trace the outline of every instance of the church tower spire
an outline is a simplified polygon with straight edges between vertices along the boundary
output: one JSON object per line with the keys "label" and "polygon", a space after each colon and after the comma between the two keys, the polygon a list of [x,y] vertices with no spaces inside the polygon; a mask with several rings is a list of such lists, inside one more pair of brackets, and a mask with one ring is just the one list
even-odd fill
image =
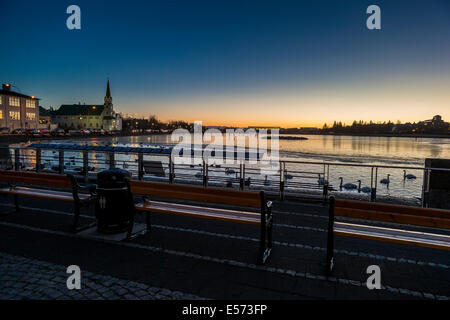
{"label": "church tower spire", "polygon": [[105,110],[104,115],[108,116],[112,116],[113,114],[113,107],[111,94],[110,87],[110,83],[108,78],[107,82],[106,95],[104,99],[104,104]]}
{"label": "church tower spire", "polygon": [[107,82],[107,86],[105,100],[106,103],[106,99],[108,99],[112,100],[110,89],[110,83],[108,78]]}

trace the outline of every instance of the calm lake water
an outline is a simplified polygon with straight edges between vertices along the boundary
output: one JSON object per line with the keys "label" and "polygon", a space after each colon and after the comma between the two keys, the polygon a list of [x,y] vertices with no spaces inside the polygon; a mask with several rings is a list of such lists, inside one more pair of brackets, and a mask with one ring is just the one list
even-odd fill
{"label": "calm lake water", "polygon": [[[284,160],[318,162],[377,165],[423,167],[425,158],[443,158],[450,159],[450,139],[432,138],[371,137],[312,135],[301,135],[308,140],[286,140],[280,139],[280,158]],[[422,170],[408,170],[407,174],[413,174],[418,178],[405,181],[403,169],[380,168],[378,172],[377,185],[377,193],[386,196],[391,196],[405,198],[420,198],[422,193],[423,175]],[[361,180],[361,187],[370,186],[371,182],[371,169],[362,167],[330,165],[329,183],[339,192],[350,193],[357,193],[357,190],[348,190],[339,188],[341,176],[344,184],[351,183],[358,185],[358,180]],[[92,139],[76,139],[65,141],[58,140],[53,142],[60,143],[113,144],[135,146],[144,146],[154,144],[173,144],[169,135],[154,135],[150,136],[90,138]],[[293,188],[296,185],[306,189],[308,185],[318,185],[317,177],[314,173],[324,172],[324,165],[316,165],[287,163],[286,168],[290,174],[294,175],[294,179],[287,185]],[[279,176],[268,176],[267,178],[274,186],[279,180]],[[390,173],[390,182],[388,186],[380,183],[381,179],[385,178]],[[259,178],[255,175],[255,181]]]}

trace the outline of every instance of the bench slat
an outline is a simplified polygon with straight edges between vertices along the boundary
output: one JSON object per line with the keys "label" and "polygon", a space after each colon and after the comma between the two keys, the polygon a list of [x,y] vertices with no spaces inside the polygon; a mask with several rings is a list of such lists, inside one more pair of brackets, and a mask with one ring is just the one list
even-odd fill
{"label": "bench slat", "polygon": [[11,183],[21,183],[35,185],[41,185],[58,187],[65,188],[72,188],[72,182],[69,176],[49,173],[26,172],[22,171],[14,171],[0,170],[0,181]]}
{"label": "bench slat", "polygon": [[429,227],[450,229],[450,219],[444,219],[432,217],[410,215],[376,211],[372,210],[352,209],[351,208],[335,207],[334,212],[336,216],[340,216],[352,218],[381,221],[396,223],[401,224],[405,224]]}
{"label": "bench slat", "polygon": [[[7,188],[1,188],[0,193],[5,194],[32,197],[49,199],[65,201],[69,202],[73,202],[74,200],[72,192],[54,191],[55,190],[40,189],[23,187]],[[86,194],[81,194],[80,192],[79,196],[80,200],[85,200],[91,197]]]}
{"label": "bench slat", "polygon": [[351,224],[336,222],[334,229],[334,234],[338,236],[355,237],[359,238],[404,244],[439,249],[450,250],[450,236],[445,235],[425,233],[419,232],[396,229],[392,229],[362,225]]}
{"label": "bench slat", "polygon": [[250,207],[257,208],[261,208],[261,199],[259,193],[253,192],[246,192],[226,190],[214,188],[206,188],[195,186],[187,186],[162,183],[148,182],[131,180],[130,185],[131,193],[164,198],[172,198],[186,200],[206,202]]}
{"label": "bench slat", "polygon": [[222,209],[202,207],[180,204],[152,201],[137,204],[135,206],[137,210],[150,211],[150,212],[174,214],[197,217],[202,217],[224,221],[237,222],[257,225],[261,223],[260,213],[246,212]]}
{"label": "bench slat", "polygon": [[450,211],[445,209],[425,208],[414,207],[408,206],[388,204],[378,203],[366,202],[351,200],[341,200],[335,199],[335,207],[339,207],[346,208],[363,210],[372,211],[376,211],[388,213],[404,214],[418,216],[422,216],[439,218],[444,219],[450,219]]}

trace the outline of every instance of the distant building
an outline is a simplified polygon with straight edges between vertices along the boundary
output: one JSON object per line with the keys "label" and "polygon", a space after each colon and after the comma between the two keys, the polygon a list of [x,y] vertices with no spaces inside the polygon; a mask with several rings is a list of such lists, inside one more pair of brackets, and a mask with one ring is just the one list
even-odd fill
{"label": "distant building", "polygon": [[317,133],[319,132],[319,128],[315,127],[302,127],[299,129],[299,133]]}
{"label": "distant building", "polygon": [[39,122],[39,113],[38,108],[40,100],[34,97],[11,91],[11,84],[3,84],[0,93],[0,127],[6,127],[12,129],[10,130],[21,128],[33,129],[38,128]]}
{"label": "distant building", "polygon": [[411,133],[416,134],[450,134],[450,123],[444,121],[440,115],[435,115],[432,119],[421,121],[417,123],[412,123],[398,124],[392,127],[392,133],[398,133],[407,134]]}
{"label": "distant building", "polygon": [[51,130],[58,126],[56,124],[52,124],[51,119],[51,115],[50,110],[46,109],[41,106],[39,106],[39,129],[47,129]]}
{"label": "distant building", "polygon": [[443,121],[441,116],[439,115],[435,115],[432,119],[428,120],[425,120],[424,123],[425,126],[431,126],[435,128],[439,128],[445,125],[446,123],[447,122]]}
{"label": "distant building", "polygon": [[98,129],[104,129],[109,131],[118,130],[122,130],[122,120],[120,114],[116,113],[113,108],[112,98],[110,88],[109,80],[108,79],[106,93],[104,100],[104,104],[83,104],[63,105],[57,110],[51,111],[52,122],[57,123],[61,128],[70,129],[85,129],[89,128]]}

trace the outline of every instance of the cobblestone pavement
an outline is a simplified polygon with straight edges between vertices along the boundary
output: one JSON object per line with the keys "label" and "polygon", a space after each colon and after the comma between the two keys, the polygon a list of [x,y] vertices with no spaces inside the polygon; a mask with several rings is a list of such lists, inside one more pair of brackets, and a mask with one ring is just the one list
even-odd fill
{"label": "cobblestone pavement", "polygon": [[66,266],[58,265],[41,261],[3,253],[0,252],[0,300],[35,300],[58,299],[64,300],[73,299],[105,300],[114,299],[137,300],[203,300],[200,297],[176,291],[171,291],[163,288],[151,287],[145,284],[93,273],[81,270],[81,290],[69,290],[66,285],[67,278],[71,275],[66,273]]}

